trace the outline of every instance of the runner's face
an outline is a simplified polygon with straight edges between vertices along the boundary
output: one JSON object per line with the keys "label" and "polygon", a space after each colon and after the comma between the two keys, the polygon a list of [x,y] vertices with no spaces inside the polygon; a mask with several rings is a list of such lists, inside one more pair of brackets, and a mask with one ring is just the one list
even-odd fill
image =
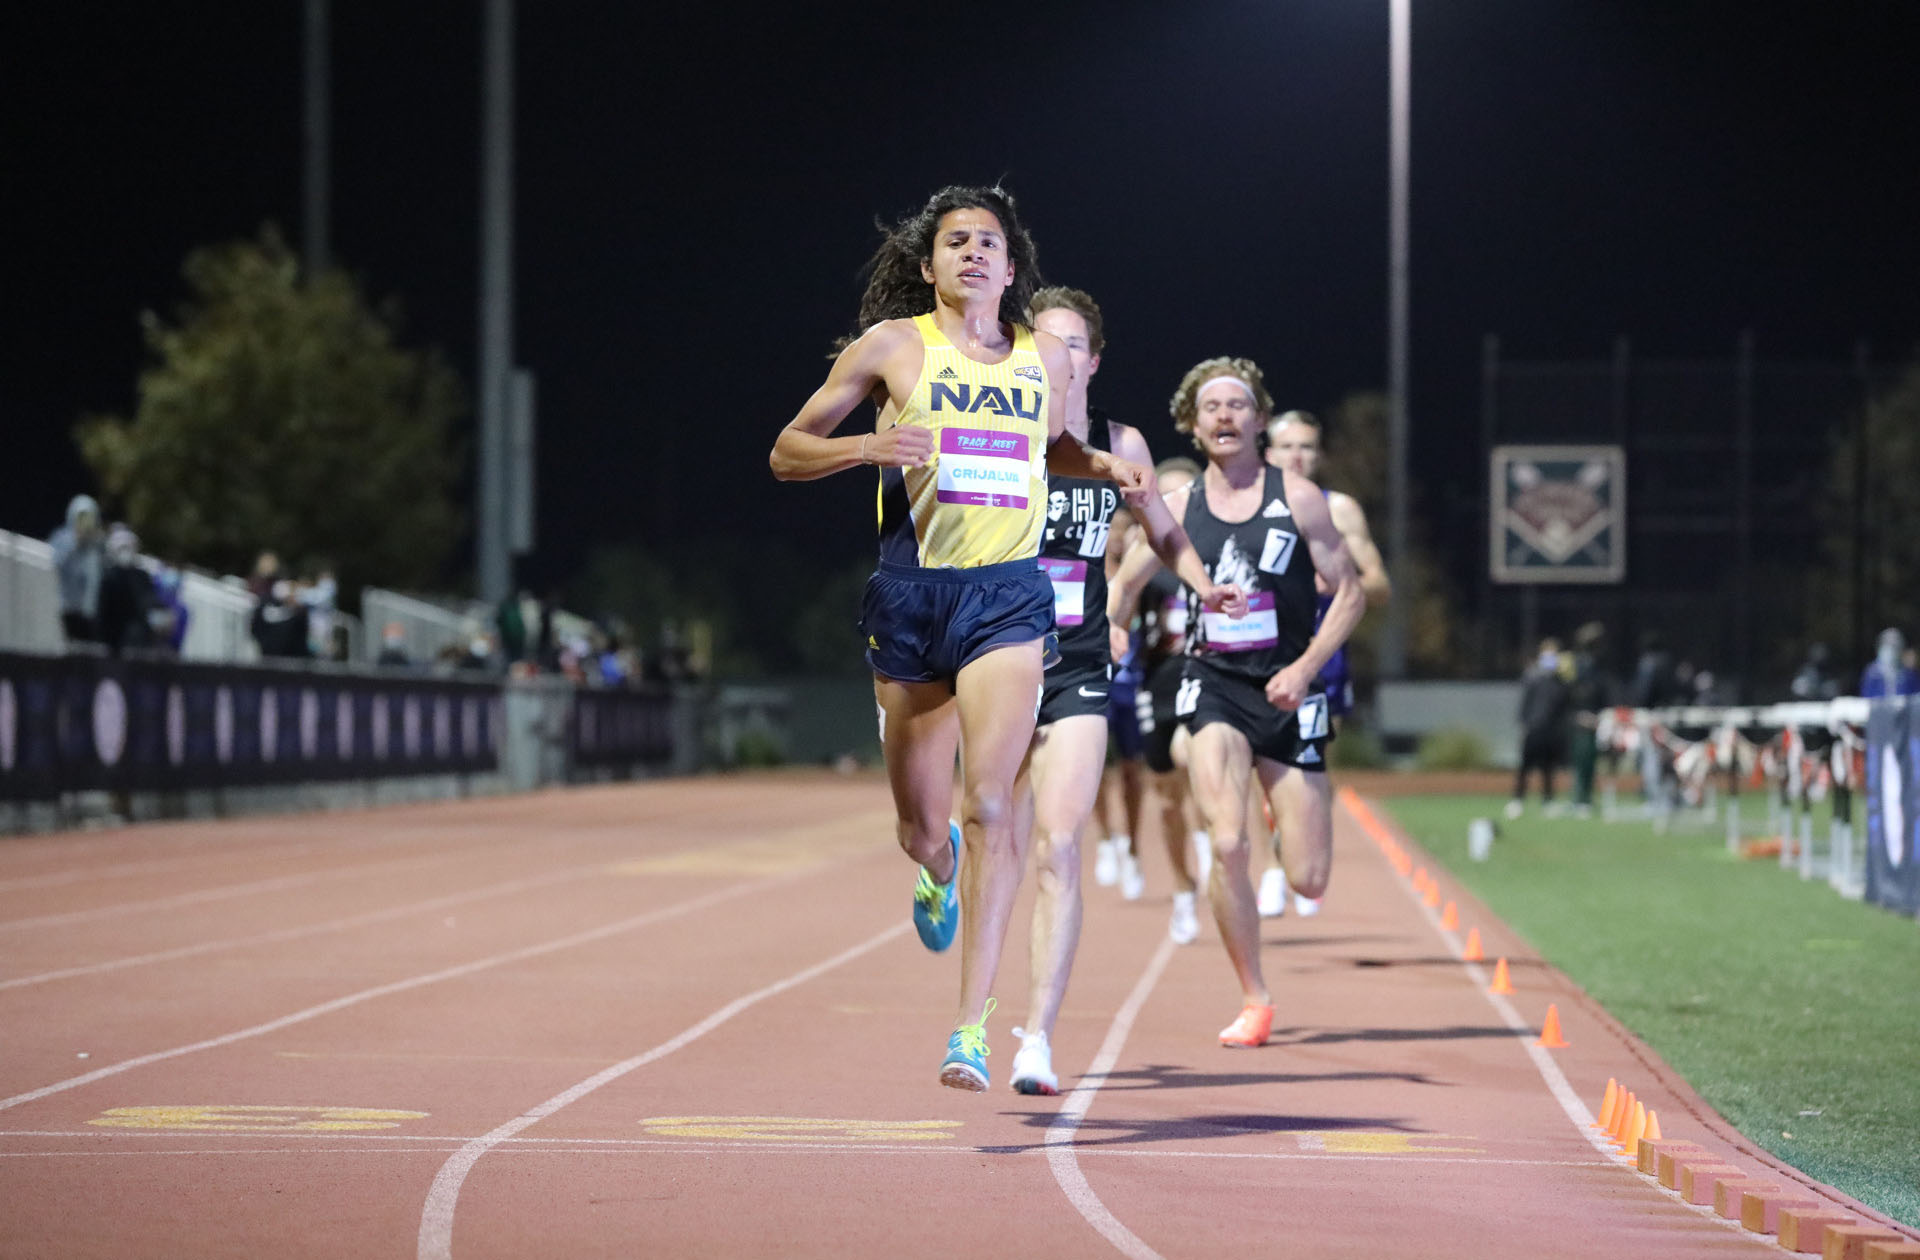
{"label": "runner's face", "polygon": [[1262,422],[1248,388],[1236,377],[1216,377],[1201,388],[1197,397],[1195,431],[1208,458],[1216,462],[1222,462],[1242,453],[1258,449],[1258,437]]}
{"label": "runner's face", "polygon": [[953,209],[943,216],[935,233],[931,261],[921,263],[923,277],[940,295],[959,305],[990,300],[995,303],[1012,282],[1013,272],[1005,235],[997,216],[982,208]]}
{"label": "runner's face", "polygon": [[1278,467],[1309,479],[1316,479],[1321,457],[1318,429],[1293,421],[1275,427],[1270,437],[1267,460]]}
{"label": "runner's face", "polygon": [[1063,307],[1056,307],[1043,311],[1034,318],[1034,327],[1058,338],[1066,345],[1072,365],[1075,381],[1084,383],[1099,369],[1100,357],[1091,353],[1089,330],[1086,321],[1079,313]]}

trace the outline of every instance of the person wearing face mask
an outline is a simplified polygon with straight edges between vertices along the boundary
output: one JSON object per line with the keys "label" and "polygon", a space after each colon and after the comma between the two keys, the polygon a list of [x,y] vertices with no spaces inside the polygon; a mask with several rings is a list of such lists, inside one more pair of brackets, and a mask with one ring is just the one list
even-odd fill
{"label": "person wearing face mask", "polygon": [[1542,805],[1550,805],[1553,800],[1553,775],[1563,758],[1570,695],[1559,642],[1551,637],[1542,641],[1535,659],[1523,675],[1519,716],[1522,729],[1521,757],[1512,799],[1505,810],[1508,818],[1517,818],[1523,813],[1528,775],[1537,768],[1540,774]]}
{"label": "person wearing face mask", "polygon": [[1920,694],[1920,676],[1905,660],[1907,649],[1904,637],[1900,629],[1888,627],[1878,636],[1876,657],[1864,670],[1861,677],[1859,695],[1866,698],[1880,698]]}

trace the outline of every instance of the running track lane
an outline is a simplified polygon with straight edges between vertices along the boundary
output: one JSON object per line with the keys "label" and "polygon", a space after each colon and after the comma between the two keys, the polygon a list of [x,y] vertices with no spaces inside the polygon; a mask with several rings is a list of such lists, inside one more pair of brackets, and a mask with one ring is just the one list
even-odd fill
{"label": "running track lane", "polygon": [[[948,1237],[970,1249],[1042,1247],[1062,1255],[1268,1253],[1282,1242],[1317,1256],[1404,1253],[1410,1237],[1429,1255],[1783,1254],[1726,1228],[1602,1157],[1547,1088],[1518,1036],[1371,846],[1343,819],[1334,895],[1320,919],[1266,924],[1268,975],[1283,1008],[1272,1046],[1238,1054],[1210,1044],[1238,1002],[1211,930],[1191,949],[1164,948],[1165,880],[1154,858],[1149,901],[1128,905],[1092,886],[1079,970],[1055,1040],[1065,1099],[1022,1099],[1004,1090],[1025,965],[1022,926],[1011,933],[994,1028],[996,1092],[961,1096],[931,1083],[954,988],[953,959],[871,944],[853,924],[903,923],[907,868],[880,835],[868,859],[816,865],[779,898],[745,896],[630,933],[500,962],[70,1088],[7,1113],[19,1126],[0,1136],[0,1254],[399,1254],[418,1245],[431,1184],[450,1157],[583,1083],[705,1025],[699,1040],[615,1078],[494,1143],[464,1180],[450,1237],[457,1255],[688,1253],[897,1254]],[[716,853],[752,840],[741,818],[833,819],[872,806],[877,783],[855,792],[783,777],[591,793],[638,819],[655,806],[705,818]],[[384,1131],[90,1129],[105,1107],[179,1102],[382,1107],[429,1112]],[[1490,943],[1515,957],[1522,1023],[1557,997],[1575,1049],[1555,1054],[1577,1100],[1650,1062],[1491,920],[1476,919]],[[1140,1251],[1127,1251],[1062,1192],[1064,1160]],[[655,885],[714,891],[715,872],[659,868],[635,879],[670,905]],[[613,921],[578,882],[537,890],[548,924],[576,898]],[[797,964],[847,950],[850,936],[868,950],[783,989]],[[248,982],[239,956],[221,962],[224,983]],[[386,924],[350,933],[412,944]],[[566,831],[564,800],[540,829]]]}

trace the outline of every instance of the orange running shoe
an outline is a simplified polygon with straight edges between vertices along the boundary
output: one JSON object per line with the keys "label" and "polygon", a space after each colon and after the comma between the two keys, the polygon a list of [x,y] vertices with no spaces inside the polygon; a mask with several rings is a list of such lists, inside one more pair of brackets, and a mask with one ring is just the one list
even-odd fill
{"label": "orange running shoe", "polygon": [[1274,1009],[1271,1005],[1249,1005],[1245,1006],[1236,1020],[1219,1034],[1220,1043],[1225,1047],[1236,1048],[1254,1048],[1265,1044],[1271,1031]]}

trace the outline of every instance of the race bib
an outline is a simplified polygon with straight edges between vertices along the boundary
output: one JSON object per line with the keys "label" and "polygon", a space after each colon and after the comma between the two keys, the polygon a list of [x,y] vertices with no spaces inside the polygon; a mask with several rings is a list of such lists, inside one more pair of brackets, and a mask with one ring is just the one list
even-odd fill
{"label": "race bib", "polygon": [[1284,574],[1292,557],[1299,537],[1290,531],[1269,528],[1259,565],[1260,570],[1274,574]]}
{"label": "race bib", "polygon": [[1207,647],[1218,652],[1242,652],[1274,647],[1278,642],[1276,600],[1271,591],[1257,591],[1248,596],[1249,609],[1245,617],[1235,618],[1209,610],[1201,612],[1201,621]]}
{"label": "race bib", "polygon": [[1026,435],[989,430],[948,427],[941,431],[936,497],[938,502],[978,506],[1024,509],[1028,506],[1029,440]]}
{"label": "race bib", "polygon": [[1038,565],[1048,576],[1052,584],[1056,624],[1061,628],[1082,625],[1085,617],[1085,585],[1087,566],[1085,561],[1041,557]]}

